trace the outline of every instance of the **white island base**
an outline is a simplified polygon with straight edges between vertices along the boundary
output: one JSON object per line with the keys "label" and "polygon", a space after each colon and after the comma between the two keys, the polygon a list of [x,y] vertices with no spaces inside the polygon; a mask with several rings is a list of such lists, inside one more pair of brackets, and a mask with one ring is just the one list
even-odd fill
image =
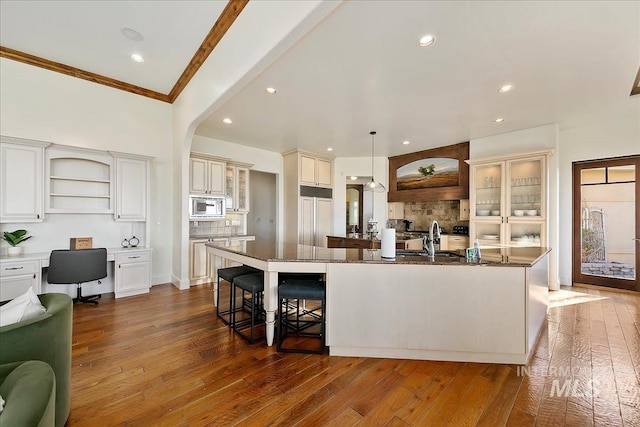
{"label": "white island base", "polygon": [[548,256],[546,255],[529,267],[481,266],[472,267],[439,265],[402,265],[331,263],[327,265],[327,340],[331,355],[521,364],[527,363],[546,316],[548,289]]}

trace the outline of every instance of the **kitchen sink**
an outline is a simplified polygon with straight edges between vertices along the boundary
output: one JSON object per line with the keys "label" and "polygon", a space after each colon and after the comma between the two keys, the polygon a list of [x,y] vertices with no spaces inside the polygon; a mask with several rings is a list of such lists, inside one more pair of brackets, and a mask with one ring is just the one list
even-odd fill
{"label": "kitchen sink", "polygon": [[[396,255],[401,257],[406,256],[421,256],[428,257],[428,253],[425,251],[396,251]],[[457,258],[461,258],[465,256],[455,252],[445,251],[436,251],[435,256],[436,258],[440,257]]]}

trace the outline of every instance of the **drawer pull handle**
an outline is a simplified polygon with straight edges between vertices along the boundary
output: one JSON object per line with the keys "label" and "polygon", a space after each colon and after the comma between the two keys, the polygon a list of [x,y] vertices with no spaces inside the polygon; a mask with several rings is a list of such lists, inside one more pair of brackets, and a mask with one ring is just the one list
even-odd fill
{"label": "drawer pull handle", "polygon": [[34,272],[33,278],[36,279],[36,275]]}
{"label": "drawer pull handle", "polygon": [[135,259],[140,258],[140,256],[129,256],[128,259]]}
{"label": "drawer pull handle", "polygon": [[22,269],[25,267],[23,266],[19,267],[10,267],[4,269],[6,270],[17,270]]}

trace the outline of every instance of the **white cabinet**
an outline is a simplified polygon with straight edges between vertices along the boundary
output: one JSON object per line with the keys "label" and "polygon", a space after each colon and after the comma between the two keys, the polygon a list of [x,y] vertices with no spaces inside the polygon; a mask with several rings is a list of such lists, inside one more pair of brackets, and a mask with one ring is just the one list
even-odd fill
{"label": "white cabinet", "polygon": [[327,236],[332,234],[333,205],[332,196],[332,179],[333,159],[311,153],[295,150],[283,154],[284,216],[285,227],[284,236],[284,241],[327,247]]}
{"label": "white cabinet", "polygon": [[239,212],[246,213],[250,211],[249,202],[249,168],[253,166],[249,164],[242,164],[234,162],[229,162],[226,167],[226,183],[225,206],[227,212]]}
{"label": "white cabinet", "polygon": [[404,219],[404,203],[402,202],[389,202],[388,205],[388,219]]}
{"label": "white cabinet", "polygon": [[470,235],[471,241],[478,239],[482,246],[546,246],[547,226],[547,165],[551,150],[504,157],[466,161],[471,165],[470,176]]}
{"label": "white cabinet", "polygon": [[39,261],[12,261],[4,259],[0,263],[0,301],[5,301],[10,300],[25,293],[31,286],[36,294],[41,294],[41,266]]}
{"label": "white cabinet", "polygon": [[212,273],[211,268],[212,263],[210,257],[207,253],[205,243],[209,242],[209,239],[196,239],[194,240],[190,240],[190,272],[189,276],[191,285],[194,285],[211,282]]}
{"label": "white cabinet", "polygon": [[116,208],[115,217],[116,221],[146,221],[148,208],[149,188],[149,177],[150,161],[153,158],[138,156],[126,155],[122,153],[112,153],[116,158]]}
{"label": "white cabinet", "polygon": [[7,223],[42,222],[44,215],[43,204],[44,196],[44,148],[49,144],[36,141],[32,141],[15,138],[3,137],[0,141],[0,223]]}
{"label": "white cabinet", "polygon": [[226,191],[226,182],[225,178],[226,166],[226,159],[218,158],[199,153],[192,153],[190,160],[190,194],[200,194],[225,195]]}
{"label": "white cabinet", "polygon": [[298,152],[299,160],[299,170],[300,184],[303,185],[331,188],[332,186],[332,171],[333,161],[332,159],[323,157],[309,153]]}
{"label": "white cabinet", "polygon": [[148,293],[151,285],[151,249],[131,249],[115,254],[114,279],[114,285],[115,297],[117,298]]}

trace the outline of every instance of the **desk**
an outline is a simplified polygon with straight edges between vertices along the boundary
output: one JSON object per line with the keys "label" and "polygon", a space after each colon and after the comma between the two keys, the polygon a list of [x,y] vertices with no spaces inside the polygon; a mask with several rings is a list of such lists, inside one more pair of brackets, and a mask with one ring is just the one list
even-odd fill
{"label": "desk", "polygon": [[[101,279],[103,285],[96,285],[91,282],[86,284],[87,294],[105,293],[113,291],[116,298],[148,293],[151,283],[151,248],[107,248],[107,260],[110,264],[108,269],[111,273],[106,279]],[[48,292],[63,292],[75,298],[75,285],[49,285],[45,279],[46,275],[42,274],[42,270],[49,266],[50,252],[42,252],[9,257],[10,256],[0,256],[0,301],[6,301],[22,294],[31,286],[37,294]]]}

